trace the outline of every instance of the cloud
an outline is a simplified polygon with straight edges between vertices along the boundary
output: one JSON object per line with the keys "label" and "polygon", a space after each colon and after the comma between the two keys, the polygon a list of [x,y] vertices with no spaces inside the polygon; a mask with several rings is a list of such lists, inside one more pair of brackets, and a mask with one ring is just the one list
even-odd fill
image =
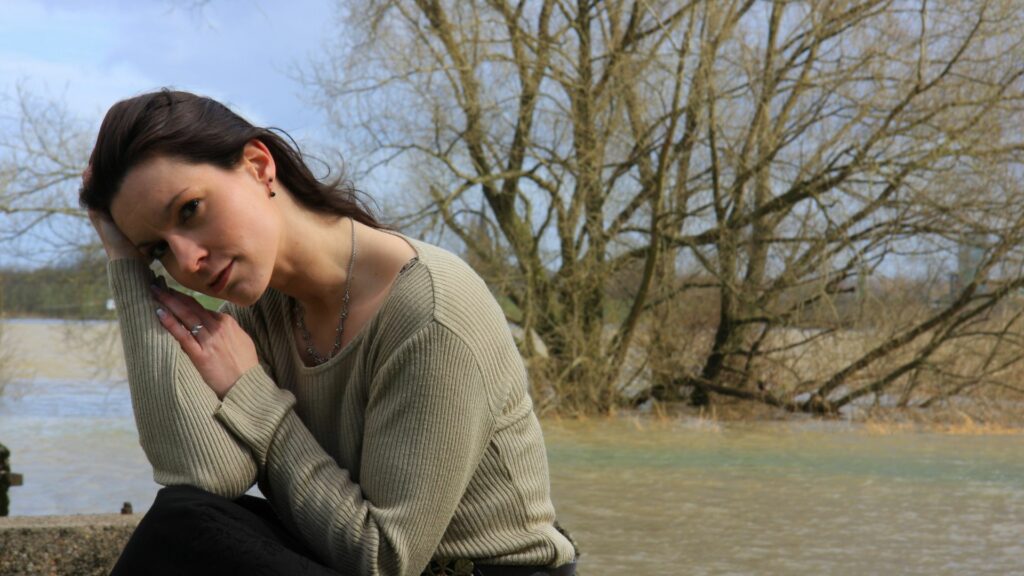
{"label": "cloud", "polygon": [[4,78],[8,97],[16,85],[20,85],[35,95],[49,99],[61,100],[75,116],[85,119],[101,117],[103,113],[113,102],[139,91],[141,87],[151,85],[153,80],[142,75],[132,68],[119,66],[102,70],[94,66],[84,67],[80,65],[29,58],[0,53],[0,78]]}
{"label": "cloud", "polygon": [[[338,30],[330,28],[335,0],[213,0],[202,12],[188,9],[189,0],[3,0],[0,21],[0,132],[18,128],[13,96],[19,84],[35,97],[58,101],[94,132],[108,107],[120,99],[165,86],[192,91],[219,99],[255,124],[282,127],[303,143],[322,135],[323,116],[300,98],[301,88],[290,73],[319,51]],[[23,254],[47,254],[46,243],[56,237],[41,229],[37,235],[23,238],[25,253],[12,252],[10,245],[0,252],[0,266],[15,264],[35,266],[41,262]]]}
{"label": "cloud", "polygon": [[185,8],[183,2],[129,2],[125,0],[94,0],[90,2],[63,0],[5,0],[4,16],[0,21],[0,91],[9,91],[19,82],[44,95],[62,97],[74,114],[98,118],[109,105],[122,98],[164,86],[196,91],[224,101],[254,122],[280,126],[293,131],[311,130],[323,122],[318,112],[309,108],[300,97],[301,88],[289,73],[316,53],[334,31],[327,29],[333,4],[331,0],[291,0],[287,2],[216,0],[200,11]]}

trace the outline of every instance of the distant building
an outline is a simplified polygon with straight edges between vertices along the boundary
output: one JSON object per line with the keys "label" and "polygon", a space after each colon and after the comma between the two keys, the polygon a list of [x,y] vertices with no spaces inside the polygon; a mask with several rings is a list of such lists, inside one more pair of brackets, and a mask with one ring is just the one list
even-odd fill
{"label": "distant building", "polygon": [[[955,298],[967,285],[974,281],[983,262],[990,243],[988,235],[980,233],[967,234],[964,239],[957,246],[957,273],[950,275],[950,295],[951,299]],[[983,282],[978,288],[978,293],[984,293],[989,288]]]}

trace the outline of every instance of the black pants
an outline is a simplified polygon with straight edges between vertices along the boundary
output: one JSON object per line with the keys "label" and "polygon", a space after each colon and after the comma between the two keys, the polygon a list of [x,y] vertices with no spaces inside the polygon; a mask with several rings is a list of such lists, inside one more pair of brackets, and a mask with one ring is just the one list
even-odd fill
{"label": "black pants", "polygon": [[266,500],[246,495],[234,501],[188,486],[173,486],[159,490],[153,505],[143,518],[127,544],[112,572],[112,576],[141,575],[163,576],[182,575],[194,576],[211,575],[266,575],[338,576],[335,572],[316,562],[311,551],[287,531]]}

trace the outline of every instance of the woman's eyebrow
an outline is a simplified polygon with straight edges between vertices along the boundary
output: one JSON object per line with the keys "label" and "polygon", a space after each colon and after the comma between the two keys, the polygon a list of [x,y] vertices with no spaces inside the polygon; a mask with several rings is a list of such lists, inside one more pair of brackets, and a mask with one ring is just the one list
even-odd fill
{"label": "woman's eyebrow", "polygon": [[165,206],[162,212],[163,215],[162,220],[166,221],[168,218],[173,217],[171,213],[173,208],[179,197],[187,191],[191,187],[187,186],[174,195]]}
{"label": "woman's eyebrow", "polygon": [[[170,199],[161,212],[161,221],[165,221],[173,217],[172,210],[179,197],[183,195],[191,187],[187,186],[178,192]],[[145,249],[157,243],[159,241],[148,241],[137,244],[136,247],[139,251],[145,253]]]}

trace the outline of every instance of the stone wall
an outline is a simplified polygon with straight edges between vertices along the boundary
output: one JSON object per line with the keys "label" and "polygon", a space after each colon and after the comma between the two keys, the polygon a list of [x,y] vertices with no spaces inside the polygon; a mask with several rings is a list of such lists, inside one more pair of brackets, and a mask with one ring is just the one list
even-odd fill
{"label": "stone wall", "polygon": [[59,575],[106,576],[109,572],[142,515],[131,515],[109,514],[104,515],[46,516],[28,516],[0,517],[0,575],[34,576],[38,575],[53,576]]}

